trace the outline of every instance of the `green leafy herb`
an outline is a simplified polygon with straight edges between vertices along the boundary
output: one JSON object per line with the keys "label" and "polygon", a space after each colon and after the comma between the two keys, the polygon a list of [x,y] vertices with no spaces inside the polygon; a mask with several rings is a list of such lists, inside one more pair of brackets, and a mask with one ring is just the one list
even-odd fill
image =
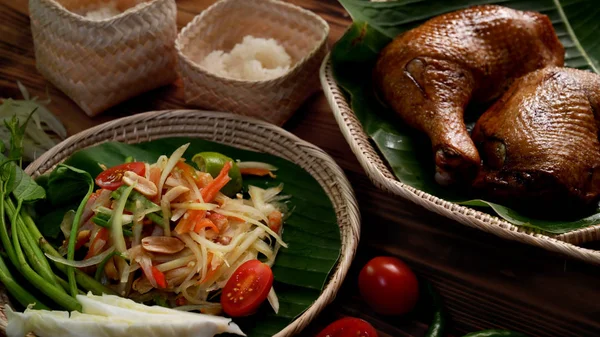
{"label": "green leafy herb", "polygon": [[86,194],[87,189],[84,187],[94,186],[94,181],[91,175],[87,172],[71,166],[61,164],[48,176],[48,188],[47,186],[48,199],[53,206],[60,206],[69,204],[75,201],[80,201],[82,197]]}
{"label": "green leafy herb", "polygon": [[23,152],[23,142],[25,134],[25,130],[29,121],[35,110],[33,110],[29,115],[23,124],[19,125],[19,119],[16,115],[9,119],[4,121],[5,127],[9,130],[10,136],[10,142],[9,157],[15,159],[19,160],[19,163],[21,163]]}
{"label": "green leafy herb", "polygon": [[[30,202],[45,198],[45,191],[32,180],[21,168],[23,148],[23,141],[25,130],[29,121],[35,110],[35,108],[23,123],[19,125],[19,118],[15,116],[8,120],[5,120],[4,123],[10,134],[10,141],[9,158],[0,153],[0,174],[5,184],[5,192],[8,196],[11,192],[17,200],[19,204],[25,202]],[[15,163],[19,163],[18,167]]]}
{"label": "green leafy herb", "polygon": [[484,209],[497,214],[513,224],[551,233],[559,234],[596,224],[600,221],[600,214],[589,215],[573,221],[550,221],[526,216],[508,207],[485,201],[477,200],[461,191],[443,188],[433,181],[434,169],[429,140],[421,134],[407,127],[375,94],[371,76],[374,65],[380,50],[395,36],[420,24],[428,19],[441,14],[474,5],[495,3],[517,9],[538,11],[550,17],[557,33],[566,50],[566,64],[572,67],[595,70],[599,69],[600,47],[589,32],[592,15],[597,7],[593,1],[523,0],[492,1],[478,0],[419,1],[403,0],[384,2],[372,2],[364,0],[339,0],[354,19],[354,23],[333,48],[331,56],[335,80],[348,94],[353,110],[367,135],[371,138],[398,179],[408,185],[446,200]]}
{"label": "green leafy herb", "polygon": [[[45,106],[50,100],[38,100],[38,97],[31,97],[26,88],[20,82],[16,82],[24,99],[18,100],[8,98],[4,99],[0,99],[0,120],[5,121],[9,121],[15,117],[23,121],[31,117],[31,122],[27,123],[21,139],[23,159],[29,161],[33,160],[56,144],[58,140],[66,138],[66,130],[62,124]],[[0,123],[0,144],[9,146],[10,133],[3,123]],[[30,117],[31,112],[35,110],[37,112]],[[0,153],[4,153],[3,149]]]}
{"label": "green leafy herb", "polygon": [[14,160],[9,159],[0,153],[0,174],[3,178],[2,179],[5,183],[5,192],[7,195],[12,193],[17,200],[17,201],[26,203],[31,202],[45,198],[45,190],[41,187],[28,175],[19,167],[15,164]]}

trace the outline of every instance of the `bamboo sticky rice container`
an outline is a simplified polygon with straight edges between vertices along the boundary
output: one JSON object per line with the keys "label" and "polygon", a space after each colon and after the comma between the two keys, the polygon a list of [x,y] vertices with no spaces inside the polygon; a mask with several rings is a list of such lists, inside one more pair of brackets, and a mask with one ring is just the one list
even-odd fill
{"label": "bamboo sticky rice container", "polygon": [[[90,116],[96,115],[108,108],[140,93],[171,83],[177,77],[175,68],[176,58],[174,42],[177,35],[176,18],[177,11],[175,0],[29,0],[29,8],[37,69],[43,76],[66,94]],[[86,18],[85,13],[96,10],[113,4],[122,13],[103,19]]]}
{"label": "bamboo sticky rice container", "polygon": [[[179,71],[183,80],[186,103],[196,106],[251,116],[279,125],[283,124],[300,106],[307,97],[320,89],[318,70],[327,50],[326,41],[329,30],[328,24],[320,17],[311,12],[287,3],[271,0],[220,0],[192,20],[181,32],[176,41]],[[229,51],[247,35],[260,38],[273,38],[283,46],[292,59],[292,65],[287,73],[274,79],[259,81],[248,81],[226,78],[214,74],[198,65],[208,54],[215,50]]]}

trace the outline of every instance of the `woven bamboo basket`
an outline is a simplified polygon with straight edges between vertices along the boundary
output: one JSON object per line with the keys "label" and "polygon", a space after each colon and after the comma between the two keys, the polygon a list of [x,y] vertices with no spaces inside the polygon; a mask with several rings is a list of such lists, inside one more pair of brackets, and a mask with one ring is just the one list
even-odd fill
{"label": "woven bamboo basket", "polygon": [[[35,177],[48,171],[67,158],[75,151],[107,141],[118,141],[128,143],[136,143],[170,137],[190,137],[206,139],[244,149],[268,153],[294,162],[311,174],[320,184],[332,201],[338,221],[342,243],[339,259],[321,295],[309,308],[287,327],[275,335],[275,337],[291,336],[299,332],[334,299],[348,271],[357,249],[360,233],[360,216],[356,200],[352,189],[342,170],[329,155],[317,147],[300,139],[279,127],[247,117],[241,117],[235,114],[192,110],[174,110],[149,112],[120,119],[97,126],[70,137],[44,154],[26,168],[26,172]],[[0,336],[5,330],[7,320],[2,310],[7,299],[0,286]]]}
{"label": "woven bamboo basket", "polygon": [[[254,117],[279,125],[283,124],[300,106],[305,99],[320,89],[318,75],[320,65],[327,51],[326,41],[329,31],[329,26],[322,18],[302,8],[283,2],[271,0],[221,0],[194,18],[180,33],[176,41],[179,71],[184,83],[184,97],[187,104],[210,109],[217,109]],[[270,80],[260,81],[245,81],[226,78],[212,74],[198,64],[211,52],[215,50],[230,51],[234,45],[241,42],[246,35],[263,38],[273,38],[283,46],[292,59],[292,66],[286,74]]]}
{"label": "woven bamboo basket", "polygon": [[334,79],[330,60],[328,55],[322,65],[320,72],[321,81],[327,99],[342,133],[371,181],[379,188],[390,193],[403,197],[429,210],[471,227],[491,233],[503,238],[518,241],[570,256],[591,263],[600,264],[600,251],[575,246],[579,244],[600,239],[600,225],[593,226],[564,234],[554,236],[537,233],[526,228],[516,226],[500,218],[463,206],[443,200],[398,181],[373,146],[359,121],[352,110],[346,97]]}
{"label": "woven bamboo basket", "polygon": [[[171,83],[177,78],[174,42],[177,34],[176,19],[176,3],[172,0],[29,0],[29,8],[37,69],[44,77],[67,95],[89,116],[94,116],[108,108],[143,92]],[[120,4],[118,8],[126,11],[104,20],[92,20],[79,14],[105,6],[110,1]]]}

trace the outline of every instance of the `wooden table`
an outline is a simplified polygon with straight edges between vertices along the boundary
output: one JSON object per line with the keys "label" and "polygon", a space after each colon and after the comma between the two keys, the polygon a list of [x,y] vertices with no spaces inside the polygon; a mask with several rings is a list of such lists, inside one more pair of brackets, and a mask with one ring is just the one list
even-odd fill
{"label": "wooden table", "polygon": [[[323,148],[341,165],[355,189],[363,218],[363,236],[354,266],[336,300],[301,336],[314,336],[317,331],[336,318],[346,315],[358,316],[369,320],[380,332],[380,337],[395,336],[422,336],[426,330],[428,318],[415,315],[404,317],[381,317],[374,314],[359,297],[356,282],[357,271],[371,257],[381,254],[395,255],[409,263],[417,273],[433,281],[443,296],[452,318],[451,333],[455,335],[484,328],[507,328],[541,336],[600,336],[600,269],[522,244],[503,240],[485,233],[474,230],[429,212],[405,200],[380,192],[370,183],[342,136],[323,95],[318,94],[311,97],[284,127],[300,137]],[[70,135],[106,121],[144,111],[185,107],[182,97],[182,88],[180,82],[142,95],[117,106],[94,119],[88,117],[68,98],[45,80],[36,70],[26,0],[0,0],[0,97],[21,97],[15,83],[18,79],[35,95],[45,97],[47,88],[53,100],[49,108],[63,121]],[[351,20],[336,0],[293,0],[292,2],[311,10],[325,18],[331,26],[329,45],[338,40]],[[208,0],[179,0],[178,24],[180,28],[214,1]]]}

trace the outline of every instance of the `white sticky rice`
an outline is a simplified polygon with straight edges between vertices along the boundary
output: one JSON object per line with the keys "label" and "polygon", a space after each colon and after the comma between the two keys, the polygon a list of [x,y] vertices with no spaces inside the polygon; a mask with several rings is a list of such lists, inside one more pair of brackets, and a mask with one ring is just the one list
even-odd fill
{"label": "white sticky rice", "polygon": [[213,73],[219,76],[238,80],[257,81],[266,80],[278,77],[286,73],[291,68],[291,58],[284,48],[276,40],[272,39],[256,38],[252,36],[245,36],[242,42],[235,45],[233,49],[228,53],[221,50],[216,50],[207,55],[200,63],[200,66]]}
{"label": "white sticky rice", "polygon": [[100,4],[100,6],[95,6],[91,9],[84,9],[81,14],[87,18],[91,20],[102,20],[107,19],[120,14],[124,12],[134,11],[140,6],[144,5],[144,1],[134,0],[115,0],[106,2]]}
{"label": "white sticky rice", "polygon": [[101,20],[109,18],[117,15],[121,13],[121,12],[117,7],[116,1],[112,1],[107,3],[104,5],[93,10],[87,11],[84,16],[92,20]]}

